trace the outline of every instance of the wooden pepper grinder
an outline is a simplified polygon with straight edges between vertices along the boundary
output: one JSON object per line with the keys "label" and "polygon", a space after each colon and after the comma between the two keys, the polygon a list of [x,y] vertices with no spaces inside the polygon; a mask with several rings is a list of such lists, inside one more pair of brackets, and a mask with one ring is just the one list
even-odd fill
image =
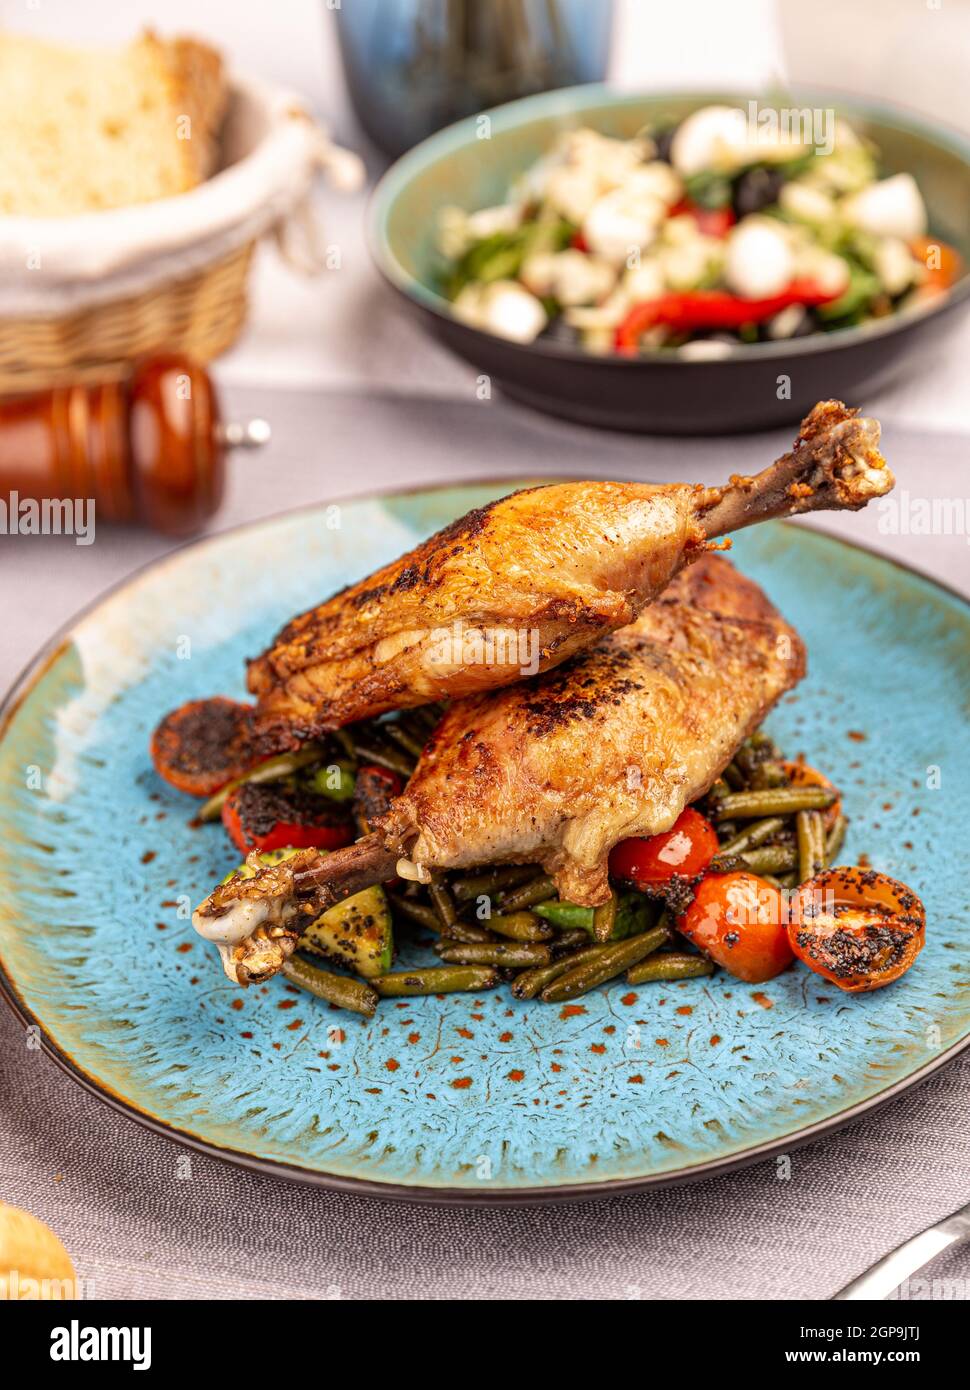
{"label": "wooden pepper grinder", "polygon": [[192,535],[216,511],[222,499],[227,447],[258,447],[269,438],[269,427],[260,419],[243,425],[221,423],[215,388],[204,368],[187,358],[176,355],[155,357],[138,365],[127,380],[61,387],[22,398],[0,401],[0,493],[17,493],[21,499],[94,499],[98,521],[137,522],[174,536]]}

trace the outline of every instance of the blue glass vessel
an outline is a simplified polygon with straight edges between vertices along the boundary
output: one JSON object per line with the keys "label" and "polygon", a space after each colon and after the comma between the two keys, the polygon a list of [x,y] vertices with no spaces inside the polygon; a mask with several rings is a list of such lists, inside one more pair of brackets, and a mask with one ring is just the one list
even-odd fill
{"label": "blue glass vessel", "polygon": [[436,130],[464,116],[534,92],[602,80],[609,58],[613,0],[442,0],[345,0],[335,10],[341,51],[349,92],[360,124],[379,149],[393,159]]}

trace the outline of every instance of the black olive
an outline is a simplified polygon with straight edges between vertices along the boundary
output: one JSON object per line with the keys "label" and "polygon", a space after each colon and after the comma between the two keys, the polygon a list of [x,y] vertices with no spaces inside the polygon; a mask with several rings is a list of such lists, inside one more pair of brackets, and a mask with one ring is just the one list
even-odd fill
{"label": "black olive", "polygon": [[656,147],[655,159],[668,163],[671,163],[671,144],[678,128],[676,125],[665,129],[653,136],[654,143]]}
{"label": "black olive", "polygon": [[777,202],[782,187],[785,181],[784,177],[778,170],[755,167],[742,174],[735,184],[733,198],[733,209],[738,219],[761,210]]}

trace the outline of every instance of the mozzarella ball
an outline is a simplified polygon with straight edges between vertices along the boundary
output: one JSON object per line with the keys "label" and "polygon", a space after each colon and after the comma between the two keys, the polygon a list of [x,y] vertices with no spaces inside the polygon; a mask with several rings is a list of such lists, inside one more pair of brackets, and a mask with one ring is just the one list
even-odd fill
{"label": "mozzarella ball", "polygon": [[842,201],[841,213],[849,225],[876,235],[894,237],[909,241],[925,232],[927,223],[925,206],[915,179],[909,173],[902,173],[872,184]]}
{"label": "mozzarella ball", "polygon": [[916,276],[917,264],[906,243],[898,238],[886,237],[878,240],[873,253],[873,267],[881,283],[888,294],[894,296],[900,294],[912,284]]}
{"label": "mozzarella ball", "polygon": [[632,195],[642,194],[657,198],[669,206],[677,203],[683,195],[684,190],[682,181],[670,165],[662,161],[654,161],[632,169],[622,186]]}
{"label": "mozzarella ball", "polygon": [[546,179],[543,196],[547,204],[567,220],[578,225],[582,223],[587,214],[600,195],[601,189],[600,180],[594,168],[564,165],[552,170]]}
{"label": "mozzarella ball", "polygon": [[740,296],[753,299],[769,297],[782,291],[793,278],[794,258],[787,238],[782,230],[767,219],[746,218],[731,231],[728,238],[725,266],[725,278],[730,289]]}
{"label": "mozzarella ball", "polygon": [[724,106],[709,106],[694,112],[681,123],[674,135],[670,151],[671,163],[682,178],[704,171],[719,171],[737,168],[743,160],[748,141],[745,113],[740,109]]}
{"label": "mozzarella ball", "polygon": [[477,312],[478,326],[498,336],[514,341],[526,343],[533,341],[546,326],[547,316],[544,307],[538,299],[516,281],[500,280],[481,288]]}
{"label": "mozzarella ball", "polygon": [[663,294],[666,288],[666,282],[662,266],[658,260],[650,259],[643,262],[639,266],[629,269],[624,276],[620,286],[631,304],[654,299]]}
{"label": "mozzarella ball", "polygon": [[612,265],[575,249],[569,249],[558,253],[538,253],[528,258],[521,270],[521,278],[527,289],[537,296],[551,296],[564,306],[575,306],[593,303],[608,295],[616,280],[616,270]]}
{"label": "mozzarella ball", "polygon": [[623,189],[616,189],[599,198],[590,209],[582,225],[582,235],[591,252],[616,265],[623,265],[634,251],[641,249],[653,241],[666,214],[666,206],[660,199],[650,195],[629,193]]}
{"label": "mozzarella ball", "polygon": [[779,193],[778,203],[783,210],[800,221],[812,224],[821,224],[831,220],[834,215],[834,202],[823,190],[803,182],[793,181],[783,185]]}

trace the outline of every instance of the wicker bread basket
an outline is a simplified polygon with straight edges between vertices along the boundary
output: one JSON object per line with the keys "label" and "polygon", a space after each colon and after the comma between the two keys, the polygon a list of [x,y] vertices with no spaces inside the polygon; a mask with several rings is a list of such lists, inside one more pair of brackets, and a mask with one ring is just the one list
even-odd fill
{"label": "wicker bread basket", "polygon": [[[242,328],[247,312],[247,277],[256,241],[272,232],[285,247],[288,228],[304,226],[308,196],[316,174],[324,169],[340,187],[355,187],[363,174],[356,157],[336,148],[289,95],[238,79],[231,81],[229,104],[220,140],[220,168],[206,182],[189,192],[142,205],[63,218],[0,217],[0,396],[17,395],[63,383],[105,378],[123,373],[131,359],[158,352],[183,352],[204,363],[230,346]],[[301,258],[300,269],[316,268],[311,237]]]}

